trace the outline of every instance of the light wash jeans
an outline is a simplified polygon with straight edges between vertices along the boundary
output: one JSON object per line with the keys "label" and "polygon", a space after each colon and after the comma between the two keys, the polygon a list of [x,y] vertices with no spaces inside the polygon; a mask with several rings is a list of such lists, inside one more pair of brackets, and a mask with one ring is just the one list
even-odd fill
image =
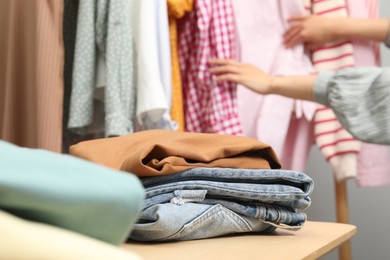
{"label": "light wash jeans", "polygon": [[313,189],[313,180],[305,174],[292,171],[280,170],[257,170],[214,168],[194,168],[178,174],[163,176],[142,178],[142,181],[146,189],[146,198],[143,209],[130,237],[135,240],[146,241],[171,240],[185,240],[212,237],[233,233],[269,231],[278,228],[297,230],[301,228],[306,220],[306,214],[298,211],[307,208],[310,204],[309,196]]}

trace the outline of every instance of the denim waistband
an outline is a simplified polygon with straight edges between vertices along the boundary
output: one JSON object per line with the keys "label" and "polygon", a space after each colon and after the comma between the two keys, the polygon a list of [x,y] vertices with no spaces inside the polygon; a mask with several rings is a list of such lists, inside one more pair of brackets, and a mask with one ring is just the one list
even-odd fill
{"label": "denim waistband", "polygon": [[279,184],[296,187],[308,193],[311,193],[314,185],[313,181],[310,177],[303,173],[289,170],[249,169],[216,168],[193,168],[180,173],[162,176],[149,177],[141,178],[142,183],[146,188],[158,185],[180,181],[195,180],[203,180],[223,182],[247,183],[268,184]]}
{"label": "denim waistband", "polygon": [[[236,203],[237,205],[241,205],[241,209],[244,207],[251,212],[253,212],[248,215],[255,217],[259,216],[260,214],[254,212],[253,210],[257,211],[259,206],[262,208],[271,206],[272,207],[276,206],[296,210],[303,210],[310,206],[311,202],[310,197],[306,197],[299,200],[287,201],[286,202],[280,201],[272,203],[266,203],[259,201],[255,201],[241,200],[229,198],[221,197],[207,197],[207,190],[175,190],[175,191],[154,196],[145,199],[143,209],[150,207],[157,204],[169,203],[173,203],[179,205],[189,202],[199,202],[207,204],[223,204],[222,202],[232,203]],[[183,196],[183,191],[187,192],[191,192],[193,194],[190,196]],[[247,214],[245,213],[241,212],[243,214]]]}
{"label": "denim waistband", "polygon": [[[156,205],[161,204],[171,203],[179,206],[187,203],[191,203],[211,205],[221,205],[241,215],[275,223],[290,225],[294,226],[303,224],[306,219],[306,214],[302,212],[297,211],[297,209],[304,209],[304,207],[299,208],[287,206],[278,203],[272,204],[268,204],[252,201],[253,202],[229,200],[222,198],[211,199],[206,197],[207,191],[205,190],[177,190],[171,193],[158,195],[154,197],[145,200],[145,205],[143,210]],[[310,199],[307,198],[306,208],[310,203]]]}
{"label": "denim waistband", "polygon": [[207,190],[207,198],[227,198],[240,201],[255,201],[265,203],[282,203],[287,206],[302,205],[304,209],[308,202],[307,198],[309,193],[295,187],[283,185],[269,184],[266,185],[262,184],[234,183],[230,183],[210,181],[181,181],[179,182],[171,183],[154,186],[146,189],[146,199],[148,199],[160,195],[174,192],[176,190]]}

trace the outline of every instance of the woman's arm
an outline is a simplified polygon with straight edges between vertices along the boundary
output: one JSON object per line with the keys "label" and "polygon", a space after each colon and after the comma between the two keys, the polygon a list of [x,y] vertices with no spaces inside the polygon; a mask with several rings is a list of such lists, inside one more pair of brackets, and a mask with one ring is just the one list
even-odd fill
{"label": "woman's arm", "polygon": [[277,77],[270,76],[251,64],[245,64],[232,60],[215,59],[210,61],[210,63],[213,67],[209,71],[216,76],[215,80],[220,81],[230,81],[241,84],[258,93],[263,94],[277,94],[297,99],[314,100],[313,87],[316,77],[317,76],[299,76]]}
{"label": "woman's arm", "polygon": [[344,39],[352,39],[371,40],[381,42],[385,42],[390,47],[389,25],[390,23],[388,19],[363,19],[347,18],[325,17],[313,15],[309,16],[293,17],[289,19],[290,24],[290,28],[287,29],[284,35],[284,43],[286,47],[291,47],[304,42],[309,49],[313,49],[321,46],[329,42],[332,42]]}
{"label": "woman's arm", "polygon": [[334,72],[326,72],[320,73],[313,87],[314,95],[316,101],[331,108],[336,115],[340,123],[355,137],[365,142],[390,145],[390,68],[350,68]]}
{"label": "woman's arm", "polygon": [[209,70],[216,75],[216,80],[226,80],[241,84],[258,93],[263,94],[277,94],[298,99],[314,100],[331,108],[334,112],[342,125],[356,138],[366,142],[390,145],[390,68],[354,68],[346,69],[335,72],[325,72],[321,73],[317,76],[297,76],[275,77],[268,75],[254,66],[229,60],[213,60],[209,62],[214,66]]}

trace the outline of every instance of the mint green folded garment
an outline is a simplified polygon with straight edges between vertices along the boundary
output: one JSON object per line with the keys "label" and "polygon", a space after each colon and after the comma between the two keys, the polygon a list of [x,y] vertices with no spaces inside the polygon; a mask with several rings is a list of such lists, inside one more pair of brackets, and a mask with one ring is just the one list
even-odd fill
{"label": "mint green folded garment", "polygon": [[67,155],[58,154],[42,150],[23,148],[4,142],[0,140],[0,208],[22,218],[30,220],[49,224],[67,229],[114,244],[120,244],[126,240],[137,218],[143,202],[144,190],[138,178],[132,174],[116,171]]}

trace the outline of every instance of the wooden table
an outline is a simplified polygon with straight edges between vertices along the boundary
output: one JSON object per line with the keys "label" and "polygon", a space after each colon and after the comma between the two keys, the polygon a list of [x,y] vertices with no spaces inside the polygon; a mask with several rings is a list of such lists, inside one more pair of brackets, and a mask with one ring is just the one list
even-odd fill
{"label": "wooden table", "polygon": [[312,222],[308,221],[300,231],[288,231],[278,230],[274,233],[266,235],[252,234],[248,234],[229,236],[198,240],[186,241],[155,243],[133,243],[125,244],[123,247],[138,254],[146,260],[199,259],[204,260],[208,259],[219,260],[232,259],[236,260],[241,259],[286,259],[290,260],[297,259],[315,259],[331,251],[356,234],[356,227],[352,225],[347,224],[320,222]]}

